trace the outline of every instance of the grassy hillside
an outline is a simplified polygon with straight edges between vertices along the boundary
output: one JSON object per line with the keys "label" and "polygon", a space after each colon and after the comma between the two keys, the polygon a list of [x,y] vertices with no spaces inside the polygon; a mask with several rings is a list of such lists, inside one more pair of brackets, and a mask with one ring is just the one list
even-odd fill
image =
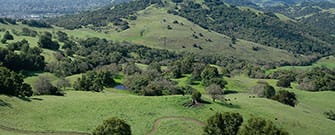
{"label": "grassy hillside", "polygon": [[[270,61],[274,62],[287,61],[292,62],[299,59],[294,57],[294,55],[282,50],[263,46],[255,43],[242,40],[238,40],[236,44],[231,44],[231,38],[227,36],[211,31],[206,30],[191,22],[184,18],[170,14],[164,9],[152,6],[142,11],[138,12],[138,19],[134,21],[130,21],[130,29],[120,32],[111,32],[110,34],[117,39],[134,42],[134,43],[147,45],[151,47],[167,49],[182,52],[182,51],[191,52],[201,55],[209,55],[232,56],[242,59],[254,62],[266,62]],[[192,46],[194,45],[201,46],[202,50]],[[166,27],[171,26],[171,31]],[[209,39],[213,41],[211,42],[205,41]],[[256,52],[253,48],[259,48]],[[179,24],[173,23],[175,20]],[[196,38],[192,35],[195,35],[199,38]],[[144,35],[140,35],[142,31]],[[203,37],[199,36],[203,34]]]}
{"label": "grassy hillside", "polygon": [[[305,56],[298,56],[288,52],[288,51],[265,46],[240,39],[237,40],[236,44],[232,44],[231,38],[222,34],[206,30],[182,17],[170,14],[168,14],[166,8],[158,8],[154,6],[151,6],[137,13],[137,19],[132,21],[128,19],[130,28],[124,31],[119,32],[113,29],[113,26],[105,27],[100,31],[95,31],[90,29],[84,28],[72,30],[67,30],[57,27],[51,29],[43,28],[30,28],[41,33],[42,32],[46,31],[54,33],[60,30],[65,32],[72,37],[77,38],[97,37],[111,39],[115,41],[125,41],[143,45],[155,48],[166,49],[179,52],[190,52],[198,55],[209,56],[218,55],[216,56],[237,57],[235,58],[246,60],[253,63],[279,63],[285,61],[289,63],[294,63],[301,60],[305,60]],[[6,25],[0,24],[0,27],[10,31],[12,30],[21,31],[25,26],[20,24],[18,25]],[[15,36],[15,41],[23,39],[27,39],[32,46],[37,46],[38,37],[35,38],[23,36]],[[45,49],[43,55],[46,57],[47,61],[52,61],[53,56],[51,55],[55,52]],[[169,31],[168,26],[172,27]],[[4,32],[0,32],[1,36]]]}
{"label": "grassy hillside", "polygon": [[[89,132],[104,119],[115,116],[126,120],[132,126],[133,134],[145,134],[151,129],[155,120],[164,116],[184,116],[204,121],[210,116],[216,112],[234,111],[242,113],[246,119],[252,116],[264,117],[273,121],[293,134],[303,134],[307,132],[313,134],[330,134],[334,132],[332,127],[335,126],[333,122],[325,118],[322,114],[325,111],[335,107],[330,100],[335,96],[333,92],[311,93],[301,91],[297,92],[299,103],[297,107],[293,108],[268,99],[256,98],[249,98],[250,94],[236,94],[225,96],[231,100],[232,106],[219,103],[208,104],[194,108],[186,108],[181,105],[191,98],[187,96],[144,97],[125,94],[120,94],[117,92],[108,90],[103,93],[82,92],[68,91],[65,97],[47,96],[35,96],[26,101],[13,97],[1,96],[1,102],[7,105],[0,105],[0,113],[2,118],[0,124],[6,126],[35,131],[76,131]],[[202,131],[200,126],[191,121],[187,121],[164,119],[159,124],[157,134],[164,134],[168,132],[171,134],[178,134],[180,133],[191,134],[195,131]],[[189,127],[196,128],[193,130],[188,130]],[[180,127],[171,124],[184,125]]]}

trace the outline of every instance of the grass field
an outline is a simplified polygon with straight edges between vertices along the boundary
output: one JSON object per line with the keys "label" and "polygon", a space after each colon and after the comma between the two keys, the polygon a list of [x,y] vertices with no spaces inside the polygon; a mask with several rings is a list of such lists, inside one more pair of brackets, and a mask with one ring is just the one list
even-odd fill
{"label": "grass field", "polygon": [[[325,92],[313,93],[295,90],[299,101],[297,107],[293,108],[268,99],[258,98],[249,98],[250,94],[244,93],[227,95],[226,98],[231,99],[232,106],[230,105],[219,103],[206,104],[202,106],[194,108],[186,108],[181,105],[191,98],[188,96],[173,96],[151,97],[145,97],[121,93],[116,90],[108,90],[103,93],[68,91],[64,97],[50,96],[35,96],[26,101],[17,98],[4,96],[0,96],[1,101],[0,112],[1,119],[0,124],[21,129],[37,131],[73,131],[90,132],[100,123],[107,118],[116,116],[126,120],[132,127],[133,133],[138,135],[147,133],[152,127],[155,120],[161,117],[172,116],[184,116],[197,119],[205,122],[207,118],[217,112],[233,111],[242,113],[246,119],[255,116],[263,117],[273,121],[293,134],[302,134],[306,133],[317,134],[330,134],[334,132],[335,123],[325,118],[322,113],[335,107],[331,100],[335,97],[335,92]],[[175,119],[164,119],[159,124],[156,134],[179,134],[183,132],[187,134],[199,133],[202,129],[201,126],[195,124],[191,121],[186,121]],[[189,131],[190,127],[195,129]],[[209,101],[211,99],[204,98]],[[175,124],[182,126],[174,126]]]}

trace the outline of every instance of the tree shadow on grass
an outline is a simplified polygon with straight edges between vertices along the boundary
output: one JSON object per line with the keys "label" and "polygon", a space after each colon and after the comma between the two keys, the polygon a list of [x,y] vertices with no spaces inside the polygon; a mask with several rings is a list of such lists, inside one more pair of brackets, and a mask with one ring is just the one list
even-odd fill
{"label": "tree shadow on grass", "polygon": [[229,108],[240,109],[241,108],[240,105],[232,104],[233,103],[219,102],[215,102],[218,104]]}
{"label": "tree shadow on grass", "polygon": [[44,99],[39,98],[35,98],[23,97],[17,97],[20,99],[27,102],[30,102],[34,100],[38,101],[42,101]]}
{"label": "tree shadow on grass", "polygon": [[12,108],[11,104],[8,103],[3,100],[0,99],[0,106],[2,106]]}

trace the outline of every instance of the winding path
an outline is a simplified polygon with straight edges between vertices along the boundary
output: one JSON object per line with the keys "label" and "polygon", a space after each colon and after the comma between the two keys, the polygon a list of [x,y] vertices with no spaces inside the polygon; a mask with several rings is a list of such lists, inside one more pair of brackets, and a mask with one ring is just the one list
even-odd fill
{"label": "winding path", "polygon": [[6,131],[12,132],[25,134],[40,135],[91,135],[88,133],[81,132],[69,131],[35,131],[19,129],[5,126],[4,125],[0,125],[0,129]]}
{"label": "winding path", "polygon": [[196,119],[188,117],[180,116],[163,116],[165,117],[161,117],[155,120],[153,126],[151,130],[147,132],[147,135],[152,135],[157,132],[158,128],[159,125],[162,120],[178,119],[189,121],[190,121],[200,126],[205,126],[206,124],[206,123]]}
{"label": "winding path", "polygon": [[[25,134],[40,135],[91,135],[88,133],[71,131],[36,131],[20,129],[9,127],[2,125],[0,125],[0,129],[6,131],[12,132]],[[163,120],[179,119],[187,121],[190,121],[200,126],[205,126],[206,124],[206,123],[196,119],[188,117],[182,116],[166,116],[158,118],[154,121],[153,126],[151,130],[147,132],[147,135],[152,135],[157,132],[159,124]]]}

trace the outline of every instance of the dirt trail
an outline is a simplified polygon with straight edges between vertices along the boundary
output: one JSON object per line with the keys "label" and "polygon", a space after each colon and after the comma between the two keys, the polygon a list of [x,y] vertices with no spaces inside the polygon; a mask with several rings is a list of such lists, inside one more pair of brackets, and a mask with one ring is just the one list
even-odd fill
{"label": "dirt trail", "polygon": [[147,132],[147,135],[152,135],[157,132],[158,128],[159,125],[162,120],[177,119],[179,119],[193,122],[194,123],[201,126],[205,126],[207,124],[199,120],[193,118],[181,116],[163,116],[165,117],[161,117],[155,120],[153,126],[151,130]]}
{"label": "dirt trail", "polygon": [[12,132],[25,134],[40,135],[91,135],[88,133],[79,132],[69,131],[35,131],[19,129],[5,126],[4,125],[0,125],[0,129],[6,131]]}

